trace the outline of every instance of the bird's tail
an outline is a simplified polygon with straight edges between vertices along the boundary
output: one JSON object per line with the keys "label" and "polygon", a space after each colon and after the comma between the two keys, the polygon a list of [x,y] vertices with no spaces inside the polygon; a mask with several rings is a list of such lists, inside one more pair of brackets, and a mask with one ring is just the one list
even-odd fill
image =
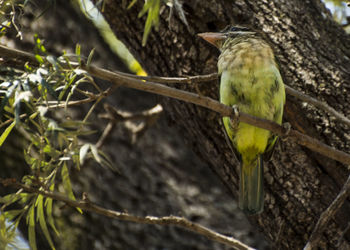
{"label": "bird's tail", "polygon": [[262,158],[263,157],[259,156],[257,161],[256,161],[251,164],[247,164],[243,161],[241,165],[240,180],[239,206],[242,211],[246,214],[252,215],[260,213],[263,211],[264,201],[263,175],[263,163]]}

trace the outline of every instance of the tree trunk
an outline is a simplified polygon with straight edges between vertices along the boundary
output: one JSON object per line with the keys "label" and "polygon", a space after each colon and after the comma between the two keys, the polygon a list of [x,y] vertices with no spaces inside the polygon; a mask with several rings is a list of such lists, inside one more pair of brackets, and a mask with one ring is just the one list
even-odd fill
{"label": "tree trunk", "polygon": [[[168,24],[169,8],[163,5],[161,11],[159,30],[151,32],[146,47],[141,46],[145,18],[136,18],[144,2],[139,0],[132,9],[126,10],[126,1],[119,1],[105,1],[103,14],[118,38],[123,41],[150,75],[172,76],[195,75],[216,72],[217,51],[199,38],[196,33],[219,30],[228,24],[246,24],[264,32],[265,39],[270,42],[280,62],[282,75],[286,84],[324,101],[347,116],[350,116],[350,73],[350,40],[341,27],[333,21],[330,13],[319,0],[303,1],[255,1],[251,0],[231,1],[218,0],[208,1],[186,1],[183,5],[189,28],[175,15]],[[276,247],[291,249],[299,249],[304,246],[320,215],[334,199],[348,176],[349,170],[342,164],[310,151],[289,140],[282,141],[265,171],[266,200],[264,214],[250,217],[250,221],[257,224]],[[224,138],[218,116],[212,112],[194,105],[163,98],[166,111],[193,149],[218,175],[236,198],[238,190],[238,167]],[[345,152],[349,152],[350,146],[349,139],[350,131],[349,127],[338,122],[326,113],[287,95],[284,117],[294,128]],[[350,236],[348,232],[342,241],[338,241],[348,222],[350,208],[348,200],[331,222],[322,237],[321,249],[339,248],[350,249]],[[218,96],[218,82],[195,85],[177,85],[176,87],[191,91],[199,90],[201,94],[215,98]]]}

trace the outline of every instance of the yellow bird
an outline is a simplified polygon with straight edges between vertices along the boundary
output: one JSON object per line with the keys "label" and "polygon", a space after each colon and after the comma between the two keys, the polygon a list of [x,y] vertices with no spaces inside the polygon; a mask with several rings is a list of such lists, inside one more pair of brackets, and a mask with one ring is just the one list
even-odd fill
{"label": "yellow bird", "polygon": [[[274,121],[280,124],[282,123],[283,109],[285,101],[285,92],[284,85],[275,57],[271,48],[256,32],[244,27],[236,27],[230,26],[221,32],[213,33],[202,33],[198,35],[204,39],[219,48],[221,52],[218,62],[218,72],[221,76],[220,85],[220,102],[232,107],[236,107],[243,112],[258,117]],[[238,157],[241,162],[240,181],[239,206],[245,213],[251,215],[263,212],[264,200],[263,177],[263,155],[270,158],[277,137],[269,131],[244,123],[235,124],[229,117],[224,117],[223,121],[226,132],[237,152]]]}

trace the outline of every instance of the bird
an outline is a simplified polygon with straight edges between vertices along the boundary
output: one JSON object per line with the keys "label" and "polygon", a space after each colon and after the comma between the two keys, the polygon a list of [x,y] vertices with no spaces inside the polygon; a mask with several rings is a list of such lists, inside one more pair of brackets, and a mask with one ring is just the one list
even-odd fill
{"label": "bird", "polygon": [[[202,38],[216,47],[221,51],[218,60],[218,73],[220,77],[220,89],[219,87],[220,102],[233,108],[237,111],[246,113],[253,116],[273,121],[282,125],[283,110],[285,102],[285,90],[283,81],[276,58],[271,47],[262,37],[258,32],[246,27],[230,25],[220,32],[210,32],[197,34]],[[263,212],[264,204],[263,165],[265,160],[269,160],[272,154],[277,138],[273,133],[267,130],[250,125],[246,123],[236,121],[227,116],[222,118],[225,131],[234,149],[236,155],[240,162],[239,201],[239,208],[247,215],[255,215]]]}

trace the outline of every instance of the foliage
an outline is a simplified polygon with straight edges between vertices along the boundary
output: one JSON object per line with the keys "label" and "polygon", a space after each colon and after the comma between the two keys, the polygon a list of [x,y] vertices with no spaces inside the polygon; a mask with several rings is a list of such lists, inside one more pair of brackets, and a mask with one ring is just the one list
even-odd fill
{"label": "foliage", "polygon": [[[63,190],[64,194],[71,199],[75,200],[69,173],[73,169],[79,170],[82,164],[89,158],[93,158],[103,166],[112,166],[107,156],[101,152],[92,144],[82,144],[79,138],[94,133],[87,128],[89,118],[97,104],[104,98],[103,92],[95,83],[92,78],[79,68],[79,64],[71,62],[71,57],[64,53],[62,57],[56,58],[48,55],[41,39],[35,36],[36,66],[26,64],[23,69],[1,66],[0,97],[0,112],[1,120],[0,127],[2,131],[0,137],[0,146],[6,146],[6,140],[15,129],[25,138],[24,153],[24,158],[30,169],[30,173],[22,178],[21,183],[39,190],[55,191]],[[36,223],[40,227],[52,249],[55,249],[49,227],[57,235],[59,234],[55,226],[53,215],[53,200],[38,194],[31,194],[20,190],[16,193],[12,193],[0,198],[1,207],[0,216],[0,223],[4,224],[7,220],[14,222],[9,226],[1,227],[0,237],[8,239],[1,242],[10,242],[21,219],[25,219],[28,226],[28,237],[31,248],[36,250]],[[81,122],[70,119],[67,109],[77,94],[88,96],[86,100],[94,103]],[[75,58],[79,62],[83,61],[80,54],[80,46],[77,45]],[[82,90],[81,86],[85,89],[92,88],[97,94]],[[87,60],[88,64],[91,60],[91,56]]]}

